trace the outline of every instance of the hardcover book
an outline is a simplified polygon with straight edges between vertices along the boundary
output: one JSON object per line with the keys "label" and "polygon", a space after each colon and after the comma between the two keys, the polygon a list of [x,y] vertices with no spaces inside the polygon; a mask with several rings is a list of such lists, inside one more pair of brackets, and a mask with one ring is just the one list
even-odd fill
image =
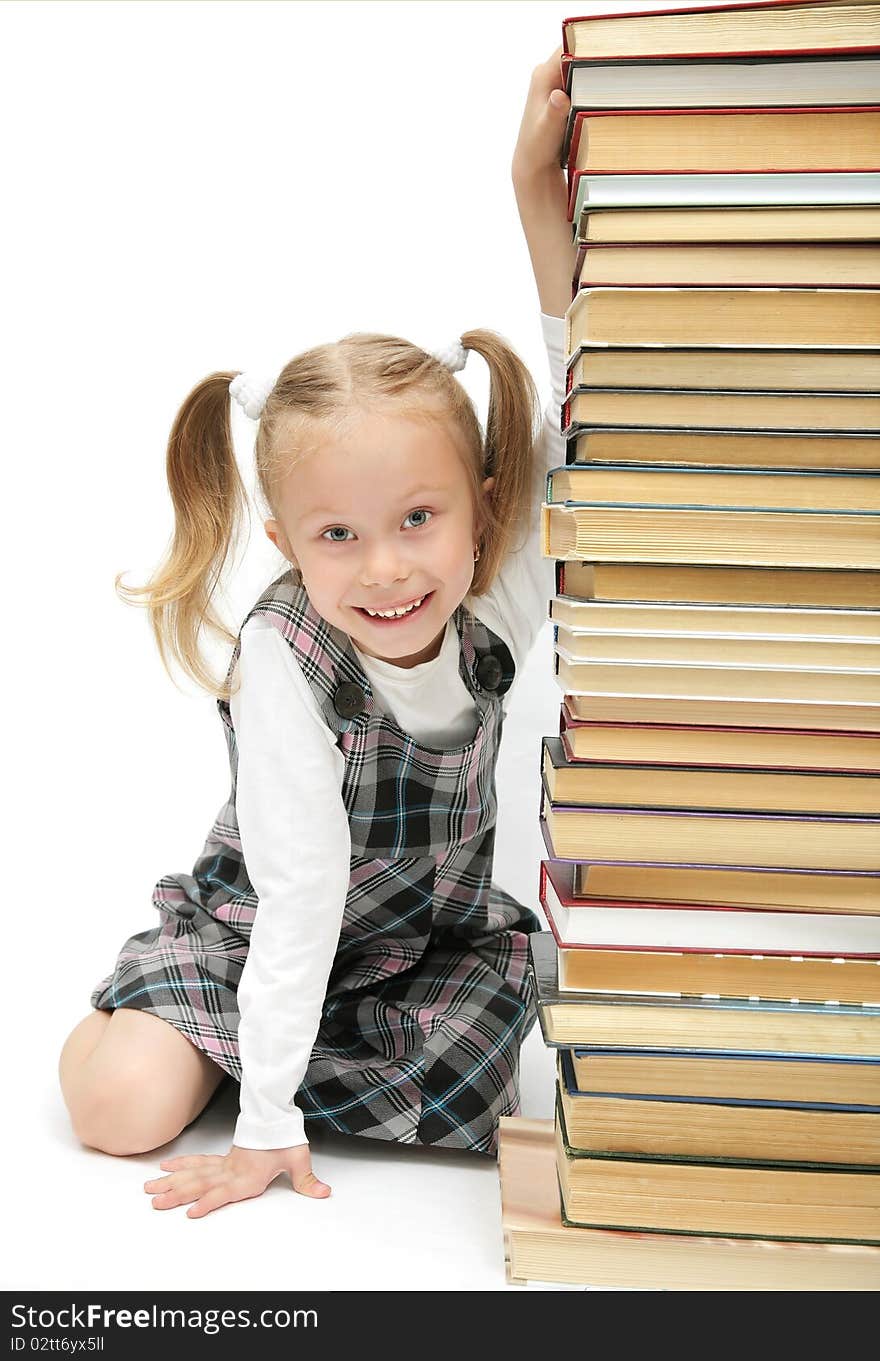
{"label": "hardcover book", "polygon": [[831,59],[819,55],[796,58],[764,54],[741,58],[725,56],[718,59],[594,61],[563,55],[561,66],[566,90],[571,100],[571,114],[562,149],[562,160],[567,160],[574,115],[580,109],[747,107],[839,105],[876,105],[880,78],[880,57],[842,54]]}
{"label": "hardcover book", "polygon": [[598,1046],[586,1046],[563,1051],[570,1056],[576,1085],[583,1090],[611,1093],[634,1092],[663,1096],[733,1100],[817,1106],[823,1109],[843,1110],[849,1107],[880,1108],[880,1057],[848,1059],[737,1056],[723,1051],[702,1056],[676,1050],[609,1049]]}
{"label": "hardcover book", "polygon": [[872,243],[782,243],[750,242],[717,244],[682,243],[640,244],[580,243],[572,283],[573,293],[580,287],[615,286],[673,286],[876,287],[880,281],[880,250]]}
{"label": "hardcover book", "polygon": [[547,503],[592,506],[600,503],[666,507],[681,505],[732,509],[769,509],[830,512],[843,511],[880,512],[880,473],[855,473],[836,469],[814,470],[753,469],[717,466],[712,468],[659,463],[637,465],[605,462],[561,466],[548,470],[546,488]]}
{"label": "hardcover book", "polygon": [[[684,676],[680,667],[673,676],[654,667],[650,675],[631,665],[631,693],[621,690],[620,680],[595,663],[569,664],[556,655],[557,679],[566,692],[565,700],[572,715],[582,721],[611,723],[770,728],[797,728],[814,731],[880,731],[880,707],[873,696],[868,702],[844,701],[838,693],[803,698],[775,696],[770,685],[765,693],[741,696],[732,685],[731,692],[723,693],[722,676],[710,670],[704,677],[715,686],[716,694],[709,698],[693,683],[702,679],[692,672]],[[727,679],[752,673],[727,670]],[[658,687],[658,674],[664,683]],[[770,679],[780,673],[769,672]]]}
{"label": "hardcover book", "polygon": [[583,559],[556,562],[556,588],[559,593],[586,600],[686,603],[855,609],[875,609],[880,607],[880,572],[865,571],[761,568],[627,562],[606,563]]}
{"label": "hardcover book", "polygon": [[842,106],[835,107],[674,109],[579,111],[575,116],[567,163],[568,171],[659,173],[735,172],[874,171],[880,169],[880,107]]}
{"label": "hardcover book", "polygon": [[664,9],[588,15],[563,19],[563,53],[594,60],[609,60],[636,57],[703,56],[723,53],[763,55],[767,52],[868,51],[879,47],[880,4],[848,0],[800,4],[784,0],[748,4],[740,3],[700,7],[670,6]]}
{"label": "hardcover book", "polygon": [[644,666],[648,664],[690,666],[820,670],[827,668],[874,674],[880,679],[880,640],[869,638],[778,637],[756,635],[692,632],[673,630],[666,634],[649,631],[574,629],[560,622],[554,626],[554,641],[559,656],[571,664],[582,662],[616,662]]}
{"label": "hardcover book", "polygon": [[717,205],[713,203],[683,205],[678,203],[643,205],[627,202],[597,202],[587,199],[573,225],[574,241],[621,243],[631,242],[820,241],[875,240],[880,234],[880,204],[813,204],[809,203]]}
{"label": "hardcover book", "polygon": [[575,864],[571,894],[578,899],[615,899],[633,902],[653,901],[666,906],[687,905],[701,907],[708,903],[726,907],[778,908],[782,910],[880,915],[880,871],[849,875],[818,869],[801,872],[784,868],[761,871],[724,868],[707,868],[690,865],[598,864],[580,862]]}
{"label": "hardcover book", "polygon": [[[742,997],[824,1003],[829,1001],[880,1006],[880,962],[850,956],[834,959],[830,956],[734,953],[691,949],[675,951],[670,949],[559,942],[559,983],[570,993],[637,995],[676,999],[691,996]],[[546,910],[548,921],[556,934],[553,912]],[[594,918],[601,916],[601,909],[586,914]]]}
{"label": "hardcover book", "polygon": [[[571,356],[566,373],[567,392],[590,388],[626,388],[652,390],[755,392],[781,391],[811,393],[880,392],[880,350],[840,351],[769,350],[765,349],[609,348],[592,346],[579,349]],[[843,438],[831,450],[826,466],[841,466],[836,455],[859,441]],[[880,467],[880,441],[875,437],[872,447],[876,466]],[[806,449],[810,441],[796,439],[783,441]]]}
{"label": "hardcover book", "polygon": [[699,864],[707,867],[819,869],[853,872],[880,870],[880,818],[745,812],[723,812],[654,808],[643,806],[572,805],[552,802],[542,781],[541,800],[541,828],[550,858],[595,862],[677,864]]}
{"label": "hardcover book", "polygon": [[[798,969],[784,967],[794,956],[809,957],[810,964],[799,973],[825,979],[840,976],[837,988],[851,986],[863,991],[844,999],[836,989],[825,990],[824,981],[818,1000],[835,999],[880,1005],[880,901],[875,902],[876,914],[775,909],[770,905],[735,906],[709,901],[697,903],[576,897],[573,891],[574,867],[571,862],[541,861],[539,896],[560,954],[560,986],[575,991],[655,992],[771,996],[760,984],[761,973],[781,979],[798,976]],[[758,987],[708,986],[714,970],[716,980],[755,978]],[[584,979],[588,974],[597,980],[595,984],[568,981],[563,965]],[[783,998],[818,996],[784,984]],[[684,978],[692,963],[694,986],[684,987],[672,980]],[[675,958],[687,951],[703,952],[707,957],[693,961]],[[651,985],[625,981],[629,967]],[[861,964],[847,985],[849,959]],[[750,956],[780,956],[774,960],[753,960],[749,971]],[[822,967],[822,961],[840,960],[840,966]],[[632,959],[632,952],[644,952],[645,960]],[[725,965],[725,956],[743,956]],[[707,986],[699,986],[702,968]],[[602,953],[603,959],[591,959],[593,952]]]}
{"label": "hardcover book", "polygon": [[[870,471],[880,469],[880,440],[875,434],[811,431],[757,430],[654,428],[624,426],[592,428],[574,425],[565,446],[567,464],[589,462],[675,463],[686,465],[762,468],[817,469],[833,468]],[[725,352],[705,351],[718,357],[717,363],[725,362]],[[731,364],[736,364],[736,353],[728,352]],[[848,360],[851,352],[845,351],[842,358]],[[839,603],[834,597],[826,603]],[[837,580],[844,584],[844,579],[838,574]]]}
{"label": "hardcover book", "polygon": [[851,733],[697,725],[620,724],[587,722],[574,718],[565,697],[560,707],[559,734],[566,761],[573,762],[612,761],[651,765],[758,767],[763,760],[766,769],[817,771],[829,770],[880,774],[880,736],[875,733]]}
{"label": "hardcover book", "polygon": [[691,996],[675,998],[636,994],[571,992],[557,987],[557,950],[551,932],[539,932],[529,936],[529,959],[539,1022],[545,1044],[551,1047],[591,1047],[623,1055],[633,1051],[665,1058],[671,1054],[708,1060],[726,1056],[747,1061],[828,1061],[876,1060],[880,1049],[880,1007],[838,1003]]}
{"label": "hardcover book", "polygon": [[866,1291],[880,1289],[880,1248],[685,1235],[582,1229],[563,1223],[556,1170],[553,1122],[503,1116],[499,1122],[499,1177],[507,1282],[520,1284],[529,1279],[632,1289],[739,1291],[789,1290]]}
{"label": "hardcover book", "polygon": [[880,818],[880,776],[867,773],[781,771],[766,767],[687,766],[681,763],[661,765],[595,761],[568,762],[560,737],[544,737],[542,771],[549,797],[556,804],[592,806],[649,806],[657,808],[797,813],[848,814]]}
{"label": "hardcover book", "polygon": [[580,222],[583,212],[590,206],[668,207],[675,206],[680,210],[714,204],[716,209],[817,205],[833,206],[847,204],[877,205],[880,176],[876,171],[819,171],[764,173],[737,171],[689,174],[672,171],[616,173],[575,170],[569,177],[568,219],[574,224]]}
{"label": "hardcover book", "polygon": [[614,345],[731,346],[767,345],[785,347],[862,347],[875,345],[880,334],[880,289],[673,288],[597,287],[580,289],[565,313],[565,349],[569,355],[580,346],[597,343]]}
{"label": "hardcover book", "polygon": [[818,1103],[789,1103],[777,1100],[753,1101],[716,1097],[697,1100],[689,1097],[648,1095],[637,1092],[609,1093],[580,1088],[569,1049],[557,1050],[557,1079],[559,1104],[572,1150],[579,1155],[638,1155],[700,1161],[740,1163],[756,1162],[769,1166],[816,1165],[845,1171],[858,1166],[880,1172],[880,1105],[829,1109]]}
{"label": "hardcover book", "polygon": [[880,1168],[856,1166],[846,1170],[806,1162],[779,1166],[765,1162],[737,1163],[719,1159],[692,1160],[636,1154],[610,1156],[585,1152],[571,1145],[561,1105],[557,1100],[556,1125],[557,1168],[566,1220],[583,1226],[827,1242],[880,1245]]}
{"label": "hardcover book", "polygon": [[560,593],[549,600],[549,617],[554,623],[561,624],[576,634],[642,634],[731,635],[775,639],[855,639],[880,641],[880,609],[828,609],[801,607],[740,606],[735,604],[666,603],[641,601],[604,601],[585,599]]}
{"label": "hardcover book", "polygon": [[597,500],[593,502],[544,504],[541,509],[542,552],[547,557],[620,561],[642,560],[657,563],[864,569],[880,570],[880,513],[873,511],[793,510],[745,505],[710,508],[698,503],[657,504]]}
{"label": "hardcover book", "polygon": [[588,426],[629,426],[718,429],[777,429],[797,432],[805,428],[832,432],[845,431],[880,433],[880,393],[803,393],[715,390],[647,390],[637,387],[612,388],[590,387],[570,392],[563,407],[563,434]]}

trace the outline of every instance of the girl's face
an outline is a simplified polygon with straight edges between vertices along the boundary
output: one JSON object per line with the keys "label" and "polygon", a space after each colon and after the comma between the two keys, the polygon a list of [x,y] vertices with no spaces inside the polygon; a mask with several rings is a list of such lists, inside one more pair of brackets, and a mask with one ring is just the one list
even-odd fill
{"label": "girl's face", "polygon": [[[279,488],[279,519],[266,521],[266,534],[300,571],[310,601],[323,618],[349,635],[363,652],[407,669],[437,656],[448,620],[472,584],[477,526],[469,476],[461,453],[440,422],[389,414],[363,413],[339,436],[333,435],[291,469]],[[367,613],[411,605],[422,602],[403,616],[388,620]],[[488,477],[481,486],[487,497],[494,479]]]}

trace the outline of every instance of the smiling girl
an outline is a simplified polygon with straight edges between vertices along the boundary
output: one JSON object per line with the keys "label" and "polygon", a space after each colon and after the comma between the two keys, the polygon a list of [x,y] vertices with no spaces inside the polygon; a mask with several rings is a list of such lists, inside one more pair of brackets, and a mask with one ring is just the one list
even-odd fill
{"label": "smiling girl", "polygon": [[[498,1119],[519,1109],[519,1050],[536,1017],[526,967],[528,934],[541,928],[534,914],[491,881],[497,807],[495,772],[506,704],[554,592],[552,562],[541,557],[537,524],[547,468],[562,463],[563,325],[574,261],[559,152],[568,107],[556,54],[534,72],[513,161],[513,181],[536,280],[555,393],[539,429],[534,382],[512,349],[492,331],[470,330],[439,356],[397,337],[360,333],[301,354],[263,384],[247,374],[214,373],[194,387],[175,417],[166,457],[176,526],[170,554],[141,590],[166,667],[169,653],[216,698],[230,759],[231,789],[190,872],[163,876],[152,893],[160,924],[127,939],[112,971],[91,992],[92,1012],[70,1034],[60,1057],[62,1092],[81,1142],[116,1156],[143,1152],[169,1142],[202,1111],[225,1074],[240,1083],[240,1110],[229,1154],[166,1159],[166,1176],[145,1183],[156,1209],[188,1204],[190,1218],[259,1194],[283,1171],[302,1194],[320,1198],[331,1191],[312,1171],[307,1129],[323,1129],[402,1143],[496,1152]],[[230,395],[255,421],[256,481],[271,512],[264,527],[288,564],[251,607],[236,636],[223,685],[208,675],[197,645],[202,627],[224,631],[211,602],[246,500],[231,440]],[[490,396],[485,434],[456,374],[472,351],[489,366]]]}

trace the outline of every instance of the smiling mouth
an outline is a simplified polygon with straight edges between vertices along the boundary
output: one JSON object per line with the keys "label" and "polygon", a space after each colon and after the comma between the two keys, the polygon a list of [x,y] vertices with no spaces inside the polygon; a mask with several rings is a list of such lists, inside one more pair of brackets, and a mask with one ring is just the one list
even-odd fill
{"label": "smiling mouth", "polygon": [[389,615],[371,614],[365,607],[352,606],[362,617],[379,626],[392,626],[401,624],[421,613],[433,596],[434,592],[430,592],[421,598],[417,597],[420,603],[407,609],[404,613]]}

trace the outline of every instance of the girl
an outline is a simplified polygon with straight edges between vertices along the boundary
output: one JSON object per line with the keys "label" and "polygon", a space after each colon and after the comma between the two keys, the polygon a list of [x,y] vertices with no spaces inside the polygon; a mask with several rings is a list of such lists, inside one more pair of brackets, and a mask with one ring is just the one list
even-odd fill
{"label": "girl", "polygon": [[[564,364],[561,315],[569,299],[574,260],[559,153],[569,103],[559,83],[559,51],[534,72],[511,169],[537,284],[555,396],[535,442],[535,387],[518,357],[491,331],[471,331],[439,358],[392,336],[354,335],[294,358],[268,385],[218,372],[202,381],[183,403],[171,433],[166,468],[177,520],[169,558],[143,591],[165,666],[169,649],[187,672],[216,695],[229,751],[232,786],[191,873],[164,876],[153,891],[162,924],[130,938],[91,997],[93,1012],[70,1034],[60,1057],[60,1080],[75,1132],[84,1144],[115,1154],[140,1153],[171,1140],[201,1112],[226,1073],[240,1082],[240,1113],[228,1155],[165,1160],[167,1176],[144,1184],[158,1210],[188,1203],[190,1218],[259,1193],[283,1170],[300,1193],[320,1198],[331,1190],[313,1174],[305,1124],[367,1137],[496,1153],[498,1117],[518,1111],[519,1048],[535,1019],[526,966],[527,934],[541,928],[536,917],[491,881],[496,809],[494,774],[507,694],[544,618],[553,589],[552,564],[541,558],[536,518],[547,468],[565,461],[558,423]],[[290,565],[257,599],[234,640],[212,613],[211,597],[235,533],[243,495],[230,436],[229,392],[258,423],[255,445],[258,482],[271,512],[264,528]],[[490,365],[491,391],[485,442],[469,399],[454,375],[472,349]],[[216,687],[199,657],[197,639],[204,623],[235,643],[225,683]]]}

